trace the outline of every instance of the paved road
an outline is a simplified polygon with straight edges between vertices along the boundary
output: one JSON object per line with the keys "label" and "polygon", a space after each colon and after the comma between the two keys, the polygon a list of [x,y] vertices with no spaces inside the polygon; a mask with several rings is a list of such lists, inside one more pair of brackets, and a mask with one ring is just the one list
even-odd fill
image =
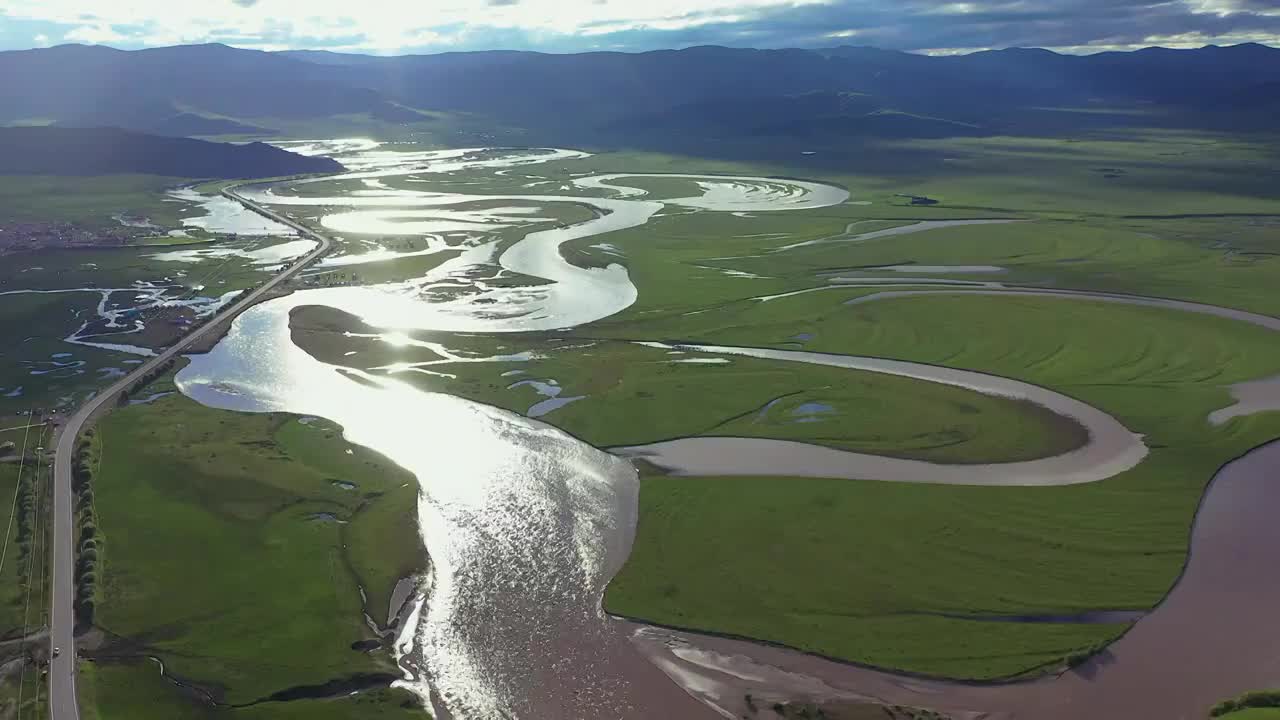
{"label": "paved road", "polygon": [[86,423],[103,407],[114,405],[118,396],[148,373],[184,352],[191,344],[207,336],[239,313],[263,299],[266,294],[326,253],[330,247],[330,240],[302,225],[241,197],[231,187],[222,193],[260,214],[289,226],[303,235],[320,243],[316,249],[234,304],[211,322],[197,329],[151,360],[145,363],[82,406],[69,418],[58,437],[54,469],[54,509],[53,608],[51,626],[51,643],[62,650],[60,656],[53,659],[49,677],[50,717],[54,720],[79,720],[79,711],[76,693],[76,668],[74,646],[75,550],[74,499],[72,488],[72,470],[76,440]]}

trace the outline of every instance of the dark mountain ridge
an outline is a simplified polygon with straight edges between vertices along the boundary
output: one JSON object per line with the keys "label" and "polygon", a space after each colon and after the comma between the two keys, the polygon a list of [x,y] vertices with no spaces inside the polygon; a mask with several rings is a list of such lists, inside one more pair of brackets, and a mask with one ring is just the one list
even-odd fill
{"label": "dark mountain ridge", "polygon": [[[578,138],[602,145],[624,145],[639,134],[660,145],[664,132],[750,137],[762,133],[813,137],[912,136],[1034,131],[1044,108],[1141,108],[1141,116],[1163,126],[1267,129],[1274,103],[1252,95],[1280,83],[1280,50],[1255,44],[1189,50],[1151,49],[1080,56],[1017,48],[951,56],[929,56],[863,47],[761,50],[709,46],[638,53],[599,52],[567,55],[506,51],[384,57],[309,51],[270,53],[209,44],[125,52],[102,47],[68,46],[0,54],[0,124],[46,122],[72,126],[112,125],[148,131],[234,132],[246,126],[271,129],[284,122],[361,115],[392,123],[421,122],[418,110],[465,114],[500,125],[532,130],[530,137]],[[1070,130],[1070,116],[1053,115],[1055,129]]]}
{"label": "dark mountain ridge", "polygon": [[182,138],[153,136],[114,128],[94,128],[18,127],[0,129],[0,175],[74,175],[147,174],[181,177],[216,178],[253,178],[342,171],[342,165],[329,158],[303,156],[261,143],[237,145]]}

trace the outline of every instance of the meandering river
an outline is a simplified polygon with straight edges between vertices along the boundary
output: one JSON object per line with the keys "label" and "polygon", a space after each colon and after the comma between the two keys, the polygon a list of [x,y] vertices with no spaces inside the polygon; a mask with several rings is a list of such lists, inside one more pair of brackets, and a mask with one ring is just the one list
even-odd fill
{"label": "meandering river", "polygon": [[[421,486],[419,515],[422,537],[433,558],[429,581],[399,642],[412,688],[429,700],[439,718],[711,718],[726,711],[699,689],[707,678],[671,658],[675,640],[636,636],[603,614],[600,603],[605,586],[628,556],[636,522],[637,476],[630,464],[541,423],[507,412],[321,362],[293,344],[288,320],[294,308],[317,305],[337,308],[379,328],[498,333],[571,328],[618,313],[636,301],[637,291],[621,264],[591,270],[570,265],[558,253],[562,243],[643,225],[670,204],[706,212],[750,212],[827,207],[849,200],[847,191],[823,184],[765,178],[680,176],[701,190],[700,196],[660,201],[627,184],[630,174],[575,178],[574,188],[613,195],[483,195],[387,189],[378,179],[399,176],[426,178],[479,167],[506,169],[580,157],[575,151],[449,151],[395,154],[364,143],[315,143],[299,146],[312,153],[336,152],[353,171],[335,180],[365,180],[363,189],[337,195],[300,196],[269,185],[248,191],[255,202],[283,206],[324,208],[323,225],[343,231],[420,236],[463,225],[476,235],[456,256],[419,278],[374,286],[303,290],[247,310],[209,354],[195,356],[177,378],[181,392],[209,406],[248,412],[280,411],[323,417],[340,424],[349,440],[378,451],[414,473]],[[1029,485],[1098,480],[1138,463],[1147,450],[1140,440],[1107,414],[1050,391],[1001,378],[903,362],[891,367],[864,359],[791,353],[779,360],[832,364],[896,374],[1039,402],[1082,423],[1091,431],[1090,444],[1076,453],[994,473],[992,483]],[[493,231],[530,216],[529,206],[587,205],[595,211],[588,221],[530,232],[508,248]],[[485,284],[467,270],[492,264],[543,282],[526,288]],[[841,459],[848,473],[872,476],[871,456]],[[749,348],[704,348],[722,354],[761,354]],[[476,211],[478,200],[499,207]]]}
{"label": "meandering river", "polygon": [[[617,313],[636,301],[636,290],[621,264],[588,270],[565,263],[558,250],[563,242],[642,225],[666,205],[651,200],[549,195],[482,196],[369,188],[340,196],[294,196],[266,186],[250,192],[253,200],[277,205],[333,208],[321,223],[353,231],[415,235],[436,231],[441,223],[495,223],[528,215],[520,209],[474,211],[476,200],[539,206],[561,203],[592,206],[596,214],[586,222],[532,232],[499,255],[497,238],[479,238],[456,257],[418,279],[376,286],[306,290],[258,305],[237,318],[227,336],[208,354],[195,356],[177,379],[183,393],[209,406],[249,412],[281,411],[323,417],[342,425],[347,439],[381,452],[414,473],[421,483],[420,528],[432,558],[430,582],[401,644],[419,674],[410,681],[442,717],[691,717],[706,709],[645,660],[599,608],[604,588],[627,556],[634,531],[638,479],[631,465],[550,427],[507,412],[322,363],[292,344],[288,319],[293,308],[315,305],[339,308],[378,328],[508,332],[572,327]],[[698,182],[734,209],[802,209],[843,202],[849,195],[839,188],[811,183],[707,177]],[[338,181],[446,172],[475,167],[508,167],[581,155],[567,151],[499,155],[468,161],[466,151],[365,156],[347,164],[361,168]],[[534,287],[478,286],[466,270],[496,261],[503,269],[546,281]],[[436,300],[430,291],[462,284],[474,291]]]}

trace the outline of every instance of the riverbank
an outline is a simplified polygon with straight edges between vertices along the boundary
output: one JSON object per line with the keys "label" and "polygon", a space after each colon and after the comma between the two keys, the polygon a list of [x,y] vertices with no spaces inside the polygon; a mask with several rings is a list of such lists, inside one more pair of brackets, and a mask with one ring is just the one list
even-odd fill
{"label": "riverbank", "polygon": [[[677,681],[708,703],[737,710],[745,693],[762,698],[799,698],[818,703],[868,697],[890,704],[922,703],[956,717],[1007,720],[1075,720],[1082,717],[1116,720],[1142,716],[1202,718],[1221,695],[1273,682],[1271,650],[1279,639],[1266,620],[1280,595],[1280,583],[1265,568],[1269,560],[1262,548],[1271,547],[1280,533],[1270,519],[1276,492],[1267,470],[1280,458],[1280,443],[1271,442],[1222,467],[1206,493],[1195,520],[1190,558],[1178,583],[1158,607],[1106,651],[1074,668],[1034,682],[987,686],[905,676],[836,662],[786,649],[686,632],[652,630],[623,623],[619,628]],[[1251,590],[1241,593],[1236,589],[1247,584]]]}
{"label": "riverbank", "polygon": [[[155,655],[163,659],[169,672],[226,704],[242,704],[294,686],[313,685],[359,672],[396,672],[388,640],[365,623],[365,615],[385,619],[399,579],[420,575],[427,566],[416,529],[416,487],[411,476],[375,453],[342,442],[339,429],[318,419],[274,414],[239,416],[202,407],[176,394],[147,405],[118,409],[98,425],[103,461],[95,479],[99,524],[108,563],[98,604],[98,625],[107,632],[107,641],[86,656],[107,665]],[[171,381],[163,378],[150,389],[162,391]],[[119,706],[102,709],[118,717]],[[370,639],[379,650],[368,652]]]}

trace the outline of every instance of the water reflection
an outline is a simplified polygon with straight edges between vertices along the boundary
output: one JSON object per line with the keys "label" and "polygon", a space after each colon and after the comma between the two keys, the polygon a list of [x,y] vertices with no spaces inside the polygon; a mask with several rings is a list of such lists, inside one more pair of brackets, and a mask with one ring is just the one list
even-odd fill
{"label": "water reflection", "polygon": [[[642,678],[659,676],[609,624],[600,608],[604,587],[626,558],[634,531],[637,479],[631,465],[536,421],[378,376],[321,363],[292,344],[289,312],[307,304],[337,308],[374,327],[396,330],[511,332],[567,328],[607,317],[632,305],[638,294],[623,265],[585,269],[566,263],[559,248],[568,241],[643,225],[665,206],[659,201],[555,196],[484,196],[392,190],[365,184],[344,195],[299,196],[269,185],[244,190],[263,204],[333,208],[320,222],[350,232],[440,235],[449,224],[476,234],[455,256],[411,281],[370,286],[306,290],[258,305],[237,318],[227,336],[207,355],[197,356],[176,378],[181,392],[211,407],[251,412],[278,411],[325,418],[343,426],[346,439],[380,452],[418,476],[420,530],[433,560],[428,593],[411,615],[399,645],[420,671],[411,684],[445,717],[640,718],[670,715],[655,708],[682,707],[681,718],[697,705],[671,684],[646,685]],[[309,152],[340,151],[349,172],[338,181],[512,166],[585,157],[583,152],[556,150],[387,152],[347,142],[299,146]],[[735,209],[793,209],[843,201],[847,195],[778,180],[706,179],[705,191],[720,197],[705,204]],[[588,204],[595,212],[586,222],[532,231],[503,251],[494,230],[511,223],[529,224],[533,210],[555,203]],[[541,281],[533,286],[496,281],[519,275]],[[389,331],[384,339],[393,344],[423,343]],[[449,349],[430,343],[433,350],[448,360]],[[424,363],[399,369],[427,372]],[[477,200],[493,206],[477,211]]]}
{"label": "water reflection", "polygon": [[199,228],[211,233],[217,233],[256,236],[292,236],[297,234],[292,228],[264,217],[247,209],[239,203],[220,195],[208,196],[202,195],[191,188],[183,188],[169,192],[170,197],[183,201],[197,204],[202,211],[203,215],[183,219],[184,226]]}
{"label": "water reflection", "polygon": [[626,556],[634,522],[635,472],[628,464],[557,431],[506,412],[317,361],[291,343],[289,311],[314,299],[316,290],[260,304],[237,319],[230,334],[207,355],[195,356],[176,380],[183,393],[211,407],[254,412],[280,411],[327,418],[343,426],[346,439],[378,451],[415,474],[422,486],[419,509],[422,536],[433,557],[431,592],[412,638],[424,675],[418,680],[435,688],[454,717],[544,716],[546,688],[585,688],[589,693],[558,698],[569,717],[621,707],[610,689],[618,680],[607,676],[610,658],[593,656],[593,651],[610,645],[590,640],[611,633],[598,609],[603,589]]}

